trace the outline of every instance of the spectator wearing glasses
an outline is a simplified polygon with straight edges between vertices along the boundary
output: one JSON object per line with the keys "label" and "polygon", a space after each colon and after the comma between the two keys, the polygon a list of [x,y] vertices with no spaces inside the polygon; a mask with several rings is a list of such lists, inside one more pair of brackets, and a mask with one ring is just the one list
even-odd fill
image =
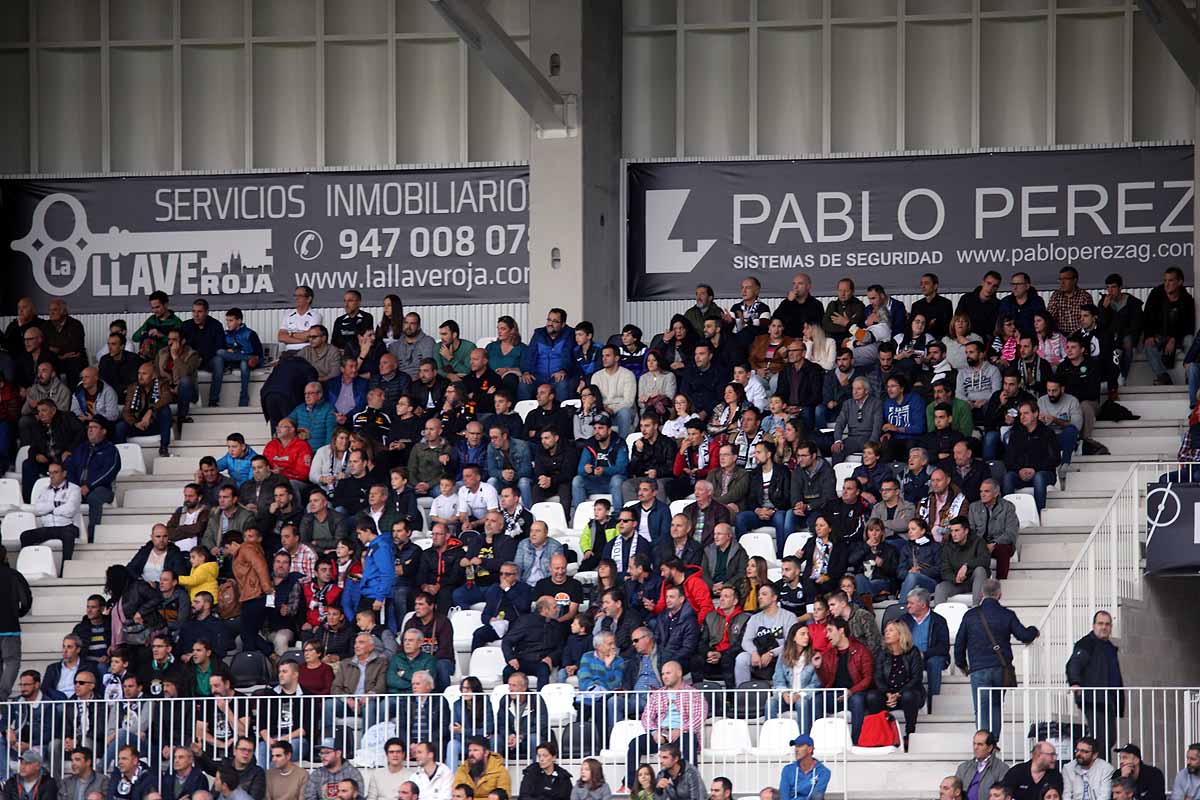
{"label": "spectator wearing glasses", "polygon": [[998,313],[1000,317],[1012,316],[1017,327],[1023,334],[1034,334],[1034,315],[1039,312],[1045,312],[1046,308],[1045,304],[1033,286],[1029,275],[1024,272],[1013,273],[1010,284],[1012,293],[1000,301]]}
{"label": "spectator wearing glasses", "polygon": [[559,403],[570,398],[573,387],[572,372],[574,368],[573,353],[575,342],[574,330],[567,324],[567,312],[560,308],[551,308],[547,314],[545,326],[534,332],[522,358],[521,373],[518,386],[518,399],[523,400],[533,399],[538,385],[544,383],[550,384]]}
{"label": "spectator wearing glasses", "polygon": [[276,339],[289,351],[300,351],[310,344],[309,336],[311,327],[322,325],[324,321],[320,312],[312,309],[313,291],[309,286],[297,286],[293,293],[295,308],[283,315]]}
{"label": "spectator wearing glasses", "polygon": [[1096,739],[1086,735],[1075,742],[1074,759],[1062,767],[1065,797],[1083,799],[1087,798],[1104,798],[1112,796],[1112,781],[1113,765],[1099,756],[1099,746]]}

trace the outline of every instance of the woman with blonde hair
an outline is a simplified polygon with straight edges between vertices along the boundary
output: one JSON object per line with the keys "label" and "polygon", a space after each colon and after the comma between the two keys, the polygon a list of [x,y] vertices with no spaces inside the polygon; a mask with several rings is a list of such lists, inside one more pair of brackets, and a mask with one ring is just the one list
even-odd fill
{"label": "woman with blonde hair", "polygon": [[906,752],[909,735],[915,730],[917,717],[921,707],[925,702],[924,674],[925,666],[921,652],[914,646],[911,632],[907,624],[897,619],[890,622],[884,627],[882,652],[875,660],[874,688],[868,691],[866,701],[868,715],[883,710],[893,711],[902,710],[905,718],[903,741]]}
{"label": "woman with blonde hair", "polygon": [[950,321],[949,332],[942,340],[946,350],[946,361],[956,370],[964,370],[967,366],[965,347],[969,342],[976,342],[984,344],[981,335],[972,332],[972,324],[970,319],[965,313],[956,313]]}
{"label": "woman with blonde hair", "polygon": [[804,334],[803,338],[807,346],[806,353],[807,359],[819,365],[826,371],[833,369],[838,344],[832,339],[827,337],[823,327],[819,323],[807,322],[804,326]]}

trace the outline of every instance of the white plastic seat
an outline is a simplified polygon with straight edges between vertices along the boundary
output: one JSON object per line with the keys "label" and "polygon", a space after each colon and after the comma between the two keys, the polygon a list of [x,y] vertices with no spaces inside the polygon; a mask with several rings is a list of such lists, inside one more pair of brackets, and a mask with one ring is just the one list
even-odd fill
{"label": "white plastic seat", "polygon": [[32,488],[30,496],[31,500],[35,500],[44,489],[49,485],[50,481],[48,476],[43,476],[36,480]]}
{"label": "white plastic seat", "polygon": [[23,445],[18,450],[14,462],[13,470],[18,476],[22,474],[22,468],[25,461],[27,460],[30,449],[29,445]]}
{"label": "white plastic seat", "polygon": [[765,721],[759,731],[758,744],[753,748],[753,752],[760,758],[769,759],[777,758],[782,754],[790,755],[792,751],[791,741],[799,734],[799,727],[796,719],[786,718],[773,718]]}
{"label": "white plastic seat", "polygon": [[[934,606],[933,611],[941,616],[946,620],[949,634],[949,641],[954,642],[964,616],[970,608],[969,603],[947,601]],[[956,669],[951,658],[949,669],[953,673]]]}
{"label": "white plastic seat", "polygon": [[790,534],[785,541],[784,552],[784,556],[795,556],[813,536],[809,531],[798,531]]}
{"label": "white plastic seat", "polygon": [[495,686],[501,683],[505,661],[501,648],[497,646],[480,647],[472,652],[467,673],[478,678],[485,688]]}
{"label": "white plastic seat", "polygon": [[542,501],[534,504],[530,511],[535,519],[545,522],[550,530],[564,530],[568,528],[566,517],[561,503],[556,501]]}
{"label": "white plastic seat", "polygon": [[615,759],[625,760],[628,747],[631,741],[647,732],[639,720],[619,720],[611,729],[609,734],[608,747],[600,752],[599,757],[606,760]]}
{"label": "white plastic seat", "polygon": [[1003,499],[1009,501],[1014,506],[1019,524],[1019,528],[1035,527],[1040,525],[1040,516],[1034,498],[1031,494],[1006,494]]}
{"label": "white plastic seat", "polygon": [[848,461],[844,461],[834,466],[835,482],[835,493],[840,495],[841,486],[845,479],[851,477],[853,472],[859,465]]}
{"label": "white plastic seat", "polygon": [[712,724],[710,745],[704,751],[707,755],[715,757],[736,757],[747,753],[752,749],[752,745],[747,719],[715,719]]}
{"label": "white plastic seat", "polygon": [[774,538],[774,529],[770,529],[770,533],[755,531],[745,534],[738,541],[745,551],[748,559],[756,555],[763,557],[770,566],[780,563],[777,557]]}
{"label": "white plastic seat", "polygon": [[445,699],[448,706],[452,709],[455,703],[459,700],[462,695],[461,687],[459,683],[452,683],[443,690],[442,694]]}
{"label": "white plastic seat", "polygon": [[506,683],[499,683],[491,689],[489,698],[494,714],[499,712],[501,702],[511,691]]}
{"label": "white plastic seat", "polygon": [[121,459],[121,469],[117,477],[124,477],[132,475],[146,475],[146,465],[141,446],[129,443],[115,445]]}
{"label": "white plastic seat", "polygon": [[580,409],[582,404],[581,400],[577,398],[573,398],[562,401],[559,407],[565,408]]}
{"label": "white plastic seat", "polygon": [[671,502],[669,508],[672,516],[683,513],[685,508],[695,500],[685,498],[684,499],[676,500]]}
{"label": "white plastic seat", "polygon": [[777,582],[782,579],[782,571],[781,567],[769,567],[767,571],[767,578],[773,583]]}
{"label": "white plastic seat", "polygon": [[485,349],[490,344],[496,341],[495,337],[488,336],[478,338],[475,342],[476,348]]}
{"label": "white plastic seat", "polygon": [[578,505],[573,514],[571,530],[579,531],[586,527],[588,523],[594,519],[594,502],[583,502]]}
{"label": "white plastic seat", "polygon": [[482,625],[481,612],[464,609],[459,609],[451,614],[450,619],[454,633],[454,647],[457,652],[470,652],[474,632]]}
{"label": "white plastic seat", "polygon": [[539,406],[536,400],[523,400],[517,402],[514,407],[514,410],[521,418],[523,422],[527,415],[533,410]]}
{"label": "white plastic seat", "polygon": [[14,551],[20,547],[20,537],[23,532],[37,527],[36,517],[33,513],[24,511],[9,511],[0,522],[0,539],[6,548]]}
{"label": "white plastic seat", "polygon": [[550,683],[540,688],[539,693],[545,704],[548,712],[550,726],[563,726],[574,722],[578,715],[574,705],[576,693],[576,687],[566,683]]}
{"label": "white plastic seat", "polygon": [[182,503],[182,488],[177,486],[166,488],[133,487],[126,489],[122,502],[122,507],[129,508],[146,508],[153,509],[157,512],[164,512],[168,514]]}
{"label": "white plastic seat", "polygon": [[969,593],[963,593],[950,596],[947,602],[951,602],[964,605],[970,608],[973,604],[973,595]]}
{"label": "white plastic seat", "polygon": [[823,717],[813,723],[810,734],[814,742],[814,751],[822,757],[840,755],[846,752],[850,744],[850,724],[840,717]]}
{"label": "white plastic seat", "polygon": [[0,506],[20,506],[23,501],[21,490],[21,484],[19,480],[11,478],[0,478]]}
{"label": "white plastic seat", "polygon": [[631,454],[632,452],[634,443],[643,437],[640,431],[634,431],[626,436],[626,445]]}
{"label": "white plastic seat", "polygon": [[889,745],[874,747],[851,745],[848,750],[851,755],[874,756],[885,755],[899,751],[899,748],[893,745]]}
{"label": "white plastic seat", "polygon": [[58,578],[58,570],[54,554],[50,547],[43,545],[22,547],[17,559],[16,570],[28,580],[33,581]]}

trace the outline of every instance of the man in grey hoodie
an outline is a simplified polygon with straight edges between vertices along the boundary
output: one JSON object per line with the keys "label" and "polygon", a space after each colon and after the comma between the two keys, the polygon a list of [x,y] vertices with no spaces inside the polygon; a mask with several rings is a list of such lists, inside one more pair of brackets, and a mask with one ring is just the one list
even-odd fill
{"label": "man in grey hoodie", "polygon": [[695,766],[682,759],[679,746],[674,743],[668,743],[661,746],[658,752],[660,770],[657,775],[654,791],[655,800],[705,800],[706,796],[703,779]]}
{"label": "man in grey hoodie", "polygon": [[304,800],[324,800],[336,796],[338,783],[343,780],[353,780],[361,793],[365,784],[361,774],[356,768],[343,758],[341,743],[334,737],[326,737],[320,742],[319,751],[321,766],[309,772],[309,778],[304,790]]}
{"label": "man in grey hoodie", "polygon": [[746,625],[741,644],[742,652],[737,655],[735,662],[735,685],[739,685],[751,679],[752,670],[769,677],[773,672],[787,633],[798,620],[795,615],[779,606],[777,588],[772,584],[768,583],[758,588],[758,602],[760,611],[752,616]]}

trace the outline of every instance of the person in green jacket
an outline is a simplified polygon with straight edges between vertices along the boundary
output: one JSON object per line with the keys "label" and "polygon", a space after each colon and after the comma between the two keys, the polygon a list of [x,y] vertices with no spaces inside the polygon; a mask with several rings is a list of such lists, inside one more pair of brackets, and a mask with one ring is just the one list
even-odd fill
{"label": "person in green jacket", "polygon": [[401,650],[389,659],[386,681],[388,692],[394,694],[406,694],[412,692],[412,676],[422,669],[436,675],[437,663],[432,655],[422,652],[422,644],[423,638],[421,632],[415,628],[411,628],[404,633]]}
{"label": "person in green jacket", "polygon": [[469,360],[471,352],[476,348],[474,343],[460,338],[460,330],[457,322],[453,320],[446,320],[438,329],[440,344],[438,349],[434,354],[439,373],[452,382],[459,380],[471,372]]}
{"label": "person in green jacket", "polygon": [[934,415],[935,407],[943,402],[952,405],[952,416],[951,427],[970,440],[974,431],[974,421],[970,405],[964,400],[955,396],[955,390],[954,383],[948,377],[938,376],[932,383],[932,392],[933,402],[926,405],[927,430],[934,430]]}
{"label": "person in green jacket", "polygon": [[601,498],[594,502],[593,519],[588,522],[581,531],[579,546],[584,557],[579,566],[579,571],[588,571],[595,570],[607,542],[613,539],[618,533],[615,520],[611,516],[612,504],[608,499]]}
{"label": "person in green jacket", "polygon": [[151,314],[135,332],[132,337],[133,341],[139,345],[139,354],[146,358],[153,359],[167,344],[167,334],[172,330],[182,330],[182,322],[169,307],[170,297],[162,291],[155,291],[149,295],[148,300]]}
{"label": "person in green jacket", "polygon": [[947,601],[953,595],[970,591],[972,595],[972,605],[977,606],[981,601],[984,582],[989,578],[991,556],[982,537],[970,531],[968,516],[959,515],[949,521],[950,538],[942,543],[941,581],[937,585],[935,591],[935,605]]}

